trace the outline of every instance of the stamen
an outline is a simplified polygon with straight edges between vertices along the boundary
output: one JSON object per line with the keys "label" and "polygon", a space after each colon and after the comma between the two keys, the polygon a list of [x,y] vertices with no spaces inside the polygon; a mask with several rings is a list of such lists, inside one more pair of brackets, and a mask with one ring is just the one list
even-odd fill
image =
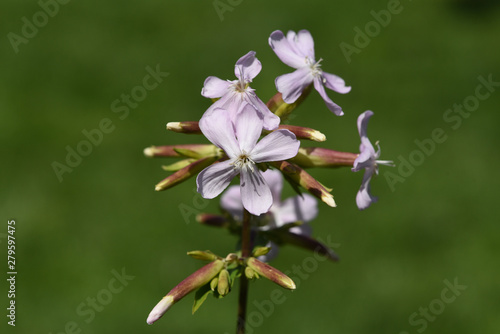
{"label": "stamen", "polygon": [[235,169],[241,170],[242,169],[250,169],[251,172],[254,172],[254,167],[255,163],[246,152],[243,151],[234,161],[229,164],[233,165]]}

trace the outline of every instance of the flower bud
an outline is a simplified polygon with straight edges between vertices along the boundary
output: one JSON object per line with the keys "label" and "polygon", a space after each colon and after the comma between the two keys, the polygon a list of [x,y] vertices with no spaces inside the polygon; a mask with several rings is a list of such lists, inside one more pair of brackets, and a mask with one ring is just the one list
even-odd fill
{"label": "flower bud", "polygon": [[174,173],[169,176],[156,185],[155,190],[160,191],[165,190],[174,186],[186,180],[192,176],[196,175],[215,161],[217,159],[214,157],[207,157],[201,159],[194,162]]}
{"label": "flower bud", "polygon": [[197,160],[190,158],[189,159],[185,159],[174,163],[169,165],[166,165],[162,166],[162,169],[166,171],[173,172],[177,171],[187,166]]}
{"label": "flower bud", "polygon": [[199,223],[215,227],[226,228],[230,225],[225,216],[205,213],[201,213],[196,216],[196,219]]}
{"label": "flower bud", "polygon": [[275,237],[281,243],[290,244],[310,251],[326,257],[328,259],[334,262],[340,261],[338,255],[331,249],[323,243],[319,241],[312,237],[302,234],[298,234],[282,229],[276,229],[270,233],[270,237]]}
{"label": "flower bud", "polygon": [[217,290],[220,295],[223,296],[227,295],[230,291],[230,282],[229,273],[226,269],[222,269],[219,274],[218,281]]}
{"label": "flower bud", "polygon": [[330,168],[341,167],[353,167],[354,162],[358,155],[358,154],[346,152],[341,152],[323,148],[315,147],[308,147],[306,148],[300,147],[298,154],[293,158],[289,160],[303,168],[318,167],[326,167]]}
{"label": "flower bud", "polygon": [[202,134],[202,133],[199,127],[199,123],[195,121],[187,121],[183,122],[171,122],[167,123],[166,128],[168,130],[180,133],[193,134]]}
{"label": "flower bud", "polygon": [[271,249],[271,247],[256,247],[253,251],[252,256],[254,257],[258,257],[264,255],[266,255]]}
{"label": "flower bud", "polygon": [[247,266],[246,268],[245,266],[245,270],[244,272],[246,277],[250,280],[254,279],[255,278],[259,278],[258,274],[251,268]]}
{"label": "flower bud", "polygon": [[294,109],[304,101],[311,91],[313,85],[311,84],[304,89],[300,97],[292,104],[288,104],[282,100],[282,94],[280,93],[275,94],[266,104],[271,111],[281,118],[282,122],[286,120]]}
{"label": "flower bud", "polygon": [[[317,130],[311,128],[289,125],[281,125],[277,128],[280,129],[284,129],[288,130],[293,133],[294,133],[297,139],[303,139],[310,140],[318,142],[322,142],[326,140],[326,136],[324,134]],[[273,131],[271,131],[264,131],[264,133],[269,133]]]}
{"label": "flower bud", "polygon": [[198,158],[213,155],[217,155],[220,150],[216,146],[209,144],[186,144],[182,145],[176,145],[156,146],[152,146],[144,149],[144,155],[148,157],[177,157],[184,156],[178,152],[184,150],[193,152],[197,154],[197,156],[193,157],[192,154],[186,157],[193,158]]}
{"label": "flower bud", "polygon": [[193,251],[187,252],[187,256],[188,255],[196,259],[207,261],[213,261],[219,258],[216,255],[210,251],[202,251],[196,250],[198,251]]}
{"label": "flower bud", "polygon": [[238,260],[238,255],[234,253],[231,253],[226,256],[225,261],[229,263],[232,263]]}
{"label": "flower bud", "polygon": [[314,196],[318,198],[328,205],[332,207],[337,207],[333,197],[330,193],[331,189],[327,188],[315,179],[303,169],[293,163],[286,161],[278,161],[269,163],[283,172],[283,174],[287,176],[289,180],[302,187]]}
{"label": "flower bud", "polygon": [[212,291],[215,291],[216,287],[217,289],[218,283],[218,277],[214,277],[211,281],[210,283],[210,287]]}
{"label": "flower bud", "polygon": [[204,266],[189,276],[181,282],[164,297],[153,309],[150,313],[147,319],[147,323],[151,325],[155,322],[174,304],[191,292],[210,282],[222,269],[225,263],[221,260],[216,260]]}
{"label": "flower bud", "polygon": [[262,276],[287,289],[294,290],[296,286],[292,279],[277,269],[265,263],[264,263],[253,257],[249,257],[246,264],[258,274]]}

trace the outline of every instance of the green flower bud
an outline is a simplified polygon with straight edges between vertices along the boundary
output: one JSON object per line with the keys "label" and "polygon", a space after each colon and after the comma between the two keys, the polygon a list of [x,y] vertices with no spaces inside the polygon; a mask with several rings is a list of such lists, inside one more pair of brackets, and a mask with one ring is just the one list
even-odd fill
{"label": "green flower bud", "polygon": [[158,320],[170,307],[191,292],[210,282],[221,271],[225,264],[223,260],[216,260],[199,269],[181,282],[166,295],[153,309],[150,313],[147,319],[147,324],[152,324]]}
{"label": "green flower bud", "polygon": [[246,268],[245,266],[245,270],[244,272],[246,277],[250,280],[254,279],[255,278],[259,278],[258,274],[251,268],[247,266]]}
{"label": "green flower bud", "polygon": [[277,162],[270,162],[270,166],[271,165],[283,172],[284,175],[288,177],[288,179],[296,184],[301,186],[314,196],[318,198],[328,205],[332,207],[337,207],[333,197],[330,193],[331,189],[327,188],[315,179],[303,169],[297,165],[293,163],[286,161],[279,161]]}
{"label": "green flower bud", "polygon": [[258,257],[264,255],[266,255],[271,249],[271,247],[256,247],[253,251],[252,256],[254,257]]}
{"label": "green flower bud", "polygon": [[214,277],[211,281],[210,283],[210,287],[212,291],[215,291],[216,287],[217,289],[218,283],[218,277]]}
{"label": "green flower bud", "polygon": [[218,158],[214,157],[207,157],[196,161],[192,163],[172,174],[166,178],[156,185],[155,190],[160,191],[165,190],[174,186],[184,181],[197,174],[214,162]]}
{"label": "green flower bud", "polygon": [[229,273],[226,269],[222,269],[219,274],[218,281],[217,290],[220,295],[223,296],[227,295],[230,291],[230,282]]}
{"label": "green flower bud", "polygon": [[198,251],[193,251],[187,252],[187,256],[188,255],[196,259],[208,261],[213,261],[217,259],[219,257],[210,251],[200,251],[196,250]]}
{"label": "green flower bud", "polygon": [[297,155],[293,158],[289,160],[303,168],[318,167],[334,168],[338,167],[351,167],[352,169],[355,160],[359,154],[336,151],[328,149],[316,147],[300,147]]}
{"label": "green flower bud", "polygon": [[252,269],[258,274],[262,276],[287,289],[294,290],[296,286],[292,279],[277,269],[265,263],[264,263],[253,257],[250,257],[247,261],[247,265]]}

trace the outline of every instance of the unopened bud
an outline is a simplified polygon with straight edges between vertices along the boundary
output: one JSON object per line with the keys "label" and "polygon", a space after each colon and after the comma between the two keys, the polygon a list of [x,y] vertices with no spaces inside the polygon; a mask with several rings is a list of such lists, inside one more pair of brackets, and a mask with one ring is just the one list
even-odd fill
{"label": "unopened bud", "polygon": [[188,255],[196,259],[207,261],[213,261],[219,258],[216,255],[210,251],[202,251],[196,250],[198,251],[193,251],[187,252],[187,256]]}
{"label": "unopened bud", "polygon": [[234,253],[231,253],[227,255],[225,259],[227,263],[232,263],[238,260],[238,255]]}
{"label": "unopened bud", "polygon": [[275,235],[282,242],[286,244],[290,244],[310,251],[326,257],[330,260],[334,262],[340,261],[337,254],[325,244],[314,238],[303,234],[298,234],[282,229],[274,229],[271,233]]}
{"label": "unopened bud", "polygon": [[301,95],[295,102],[291,104],[287,104],[287,103],[283,101],[281,92],[274,95],[266,104],[271,111],[281,118],[282,122],[286,120],[294,109],[303,102],[303,101],[309,94],[311,90],[313,85],[311,84],[304,89]]}
{"label": "unopened bud", "polygon": [[[293,133],[294,133],[297,139],[301,139],[310,140],[318,142],[322,142],[326,140],[326,136],[324,134],[317,130],[311,128],[289,125],[283,125],[283,124],[278,127],[278,129],[284,129],[288,130]],[[264,131],[264,133],[269,133],[272,131]]]}
{"label": "unopened bud", "polygon": [[214,157],[208,157],[200,159],[194,162],[174,173],[169,176],[156,185],[155,190],[160,191],[165,190],[174,186],[184,181],[197,174],[214,162],[217,159]]}
{"label": "unopened bud", "polygon": [[147,323],[151,325],[155,322],[174,304],[191,292],[210,282],[221,270],[224,266],[224,262],[221,260],[216,260],[204,266],[189,276],[181,282],[164,297],[153,309],[150,313],[147,319]]}
{"label": "unopened bud", "polygon": [[314,196],[318,198],[328,205],[332,207],[337,207],[333,197],[330,193],[331,189],[327,188],[315,179],[303,169],[297,165],[293,163],[286,161],[279,161],[277,162],[271,162],[270,164],[283,172],[283,174],[287,176],[289,180],[302,187]]}
{"label": "unopened bud", "polygon": [[215,291],[216,287],[217,289],[218,283],[218,277],[214,277],[211,281],[210,283],[210,287],[212,291]]}
{"label": "unopened bud", "polygon": [[227,295],[230,291],[230,282],[229,273],[226,269],[222,269],[219,274],[218,281],[217,290],[220,295],[223,296]]}
{"label": "unopened bud", "polygon": [[251,268],[247,266],[246,268],[245,266],[245,270],[244,272],[246,277],[250,280],[254,279],[255,278],[259,278],[258,274]]}
{"label": "unopened bud", "polygon": [[177,171],[187,166],[197,160],[193,159],[189,158],[191,159],[185,159],[169,165],[166,165],[162,166],[162,169],[166,171],[173,172]]}
{"label": "unopened bud", "polygon": [[194,121],[186,121],[184,122],[171,122],[167,123],[166,127],[167,129],[168,130],[180,133],[193,134],[200,134],[202,133],[199,126],[199,123]]}
{"label": "unopened bud", "polygon": [[253,257],[250,257],[247,261],[247,265],[252,269],[258,274],[262,276],[287,289],[294,290],[296,286],[292,279],[277,269],[265,263],[264,263]]}
{"label": "unopened bud", "polygon": [[[199,158],[203,157],[210,156],[220,155],[220,150],[215,145],[209,144],[184,144],[182,145],[152,146],[144,149],[145,156],[150,157],[178,157],[185,156],[189,158]],[[190,152],[190,155],[183,155],[178,152]]]}
{"label": "unopened bud", "polygon": [[229,226],[230,225],[225,216],[219,215],[209,214],[205,213],[201,213],[196,216],[196,219],[199,223],[211,226],[225,228]]}
{"label": "unopened bud", "polygon": [[262,246],[264,247],[256,247],[253,251],[252,256],[254,257],[258,257],[264,255],[266,255],[271,249],[271,247],[266,247]]}
{"label": "unopened bud", "polygon": [[303,168],[318,167],[334,168],[339,167],[353,167],[354,162],[358,155],[358,154],[353,153],[336,151],[328,149],[316,147],[305,147],[307,148],[300,147],[298,154],[293,158],[289,160]]}

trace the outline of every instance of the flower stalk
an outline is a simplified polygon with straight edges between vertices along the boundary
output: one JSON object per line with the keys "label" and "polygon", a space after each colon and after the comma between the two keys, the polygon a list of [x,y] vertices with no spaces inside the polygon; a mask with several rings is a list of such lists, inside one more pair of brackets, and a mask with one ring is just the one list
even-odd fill
{"label": "flower stalk", "polygon": [[[245,274],[240,277],[240,287],[238,305],[237,330],[237,334],[244,334],[245,332],[246,317],[248,300],[248,279]],[[241,249],[242,257],[245,258],[250,257],[252,249],[251,224],[251,214],[244,208],[243,215],[243,220],[241,240]]]}

